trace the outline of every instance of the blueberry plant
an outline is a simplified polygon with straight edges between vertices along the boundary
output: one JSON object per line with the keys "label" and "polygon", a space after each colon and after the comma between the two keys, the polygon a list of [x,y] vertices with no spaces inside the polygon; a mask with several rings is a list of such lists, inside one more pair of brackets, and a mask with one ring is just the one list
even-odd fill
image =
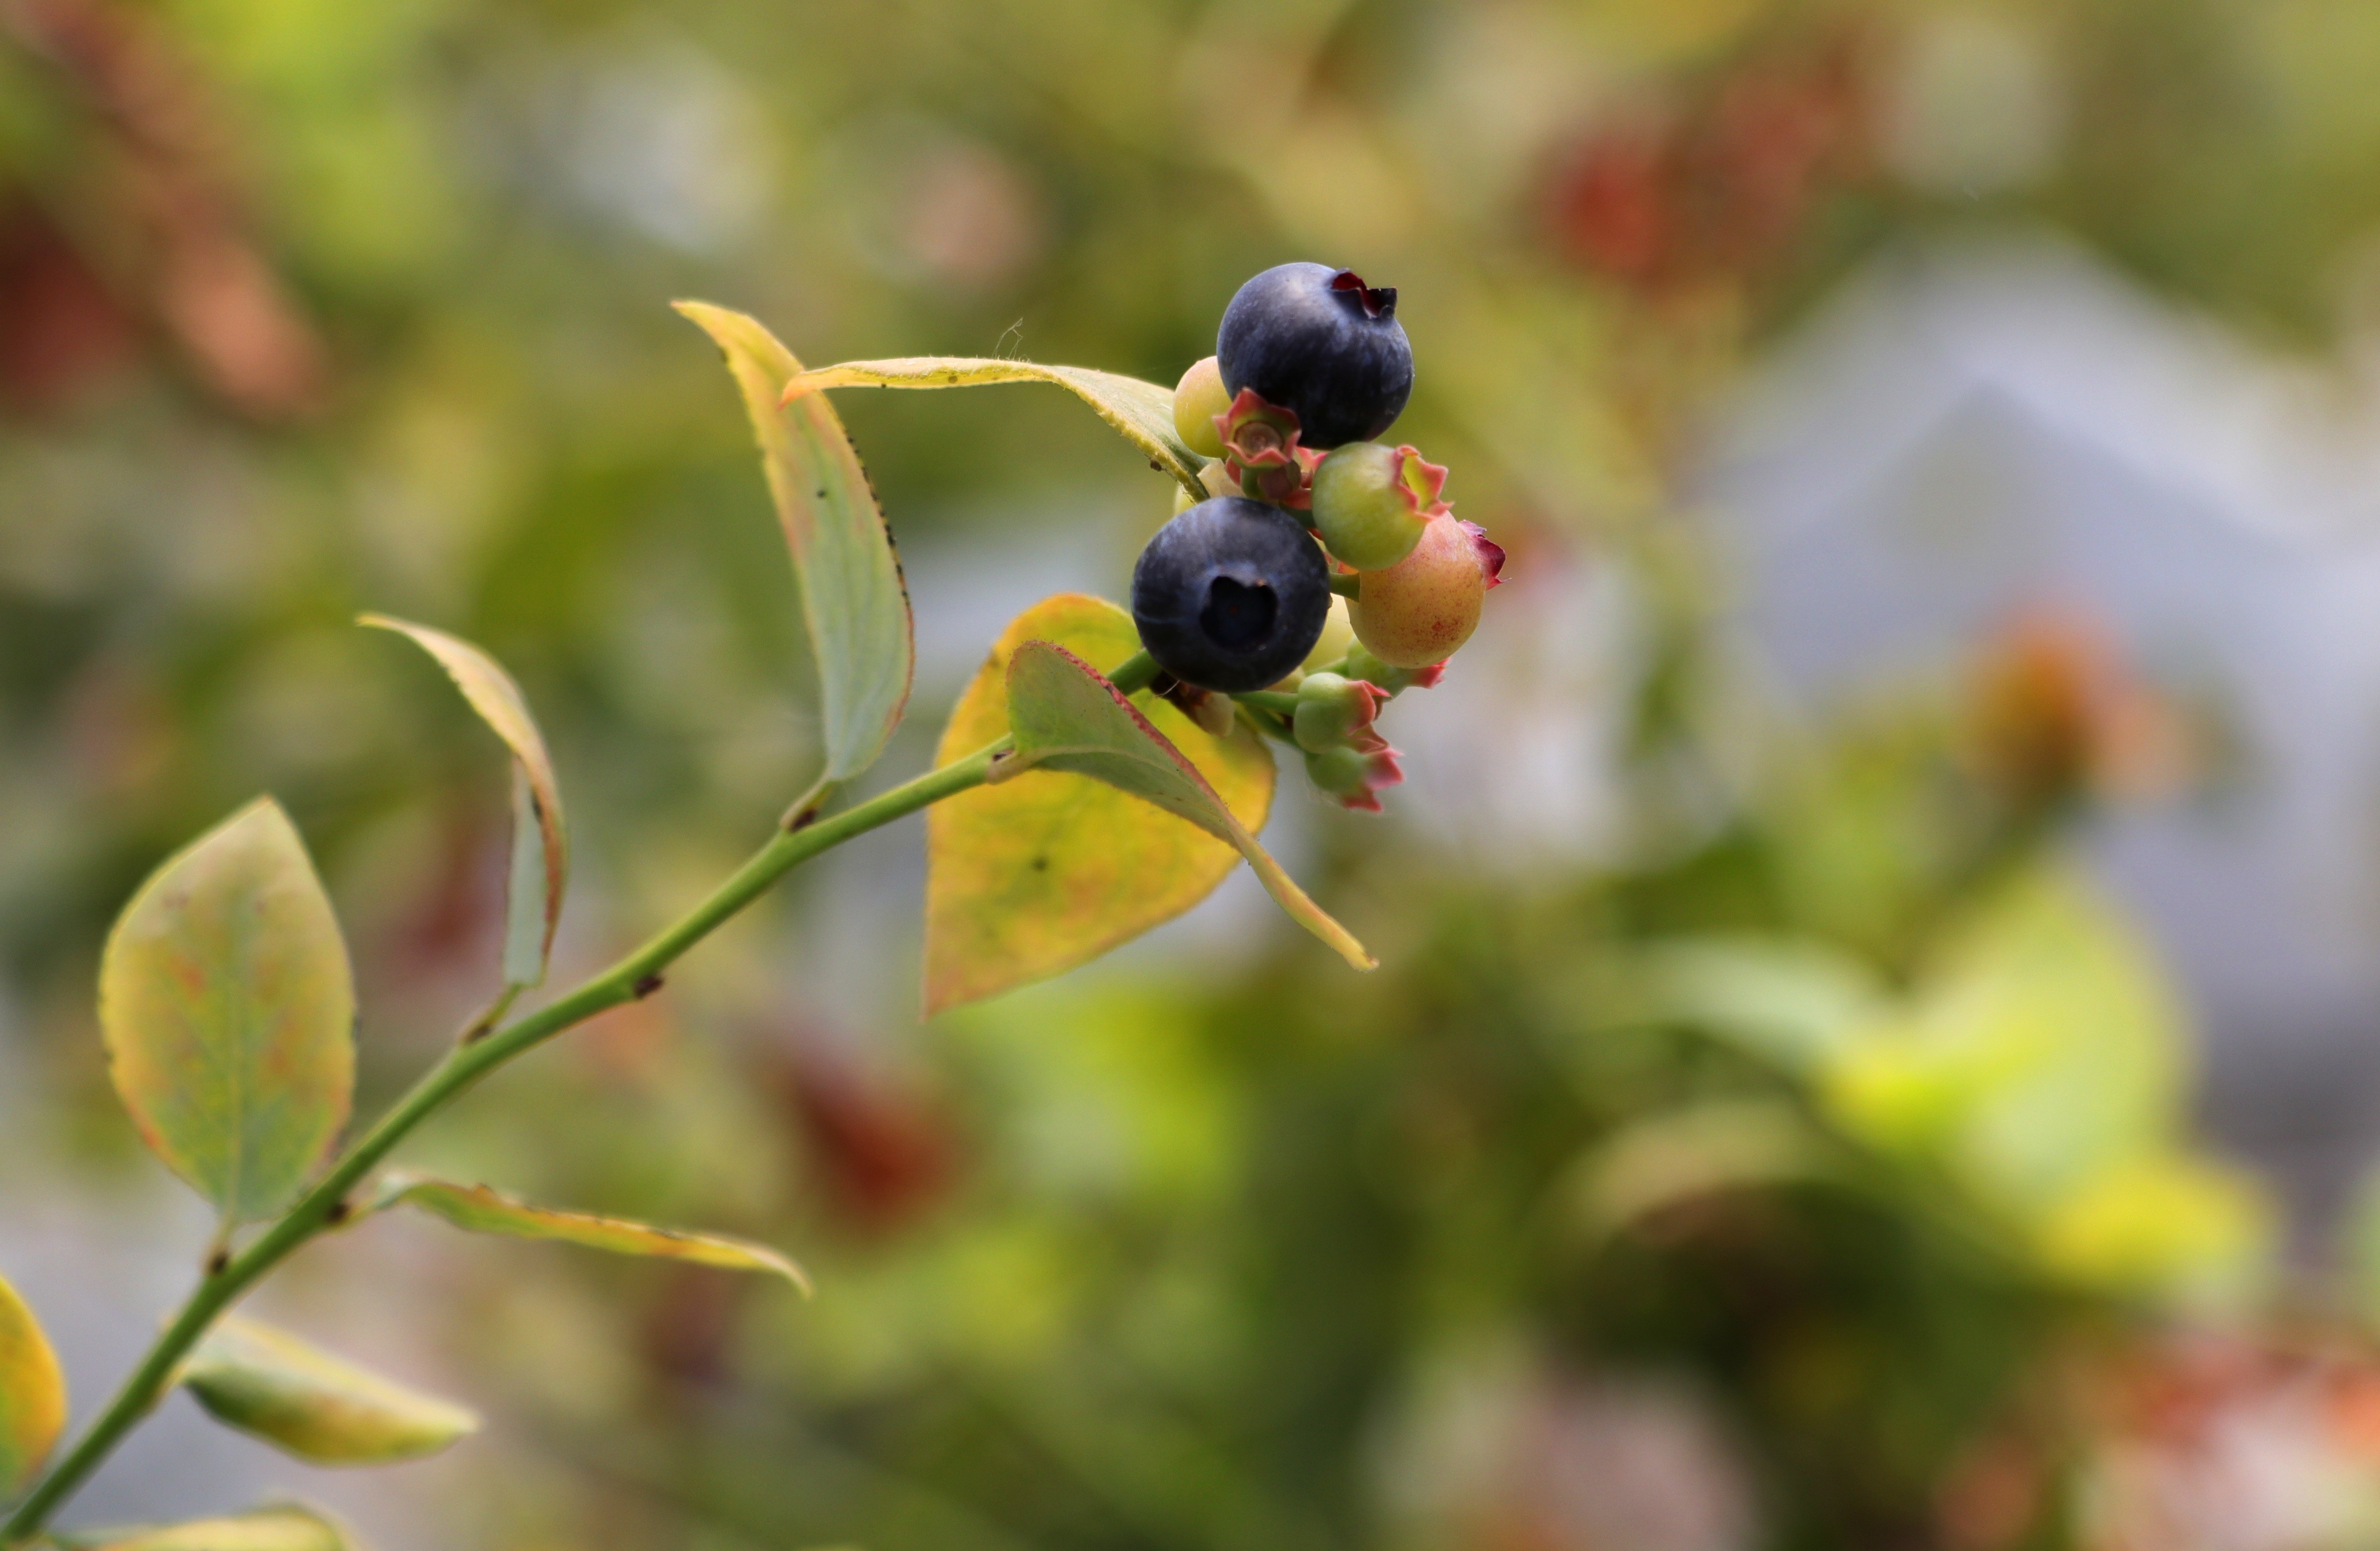
{"label": "blueberry plant", "polygon": [[[529,1204],[497,1191],[386,1167],[411,1133],[496,1068],[602,1012],[657,993],[674,961],[808,858],[910,813],[929,808],[924,1002],[930,1012],[1067,970],[1189,908],[1244,858],[1287,912],[1358,969],[1375,962],[1257,842],[1274,794],[1273,741],[1297,753],[1317,789],[1347,806],[1374,810],[1401,770],[1375,722],[1397,693],[1438,683],[1445,659],[1472,633],[1503,556],[1440,499],[1446,474],[1409,446],[1378,443],[1409,397],[1414,367],[1392,291],[1320,264],[1284,264],[1249,280],[1225,312],[1215,356],[1192,366],[1174,390],[1090,369],[953,357],[868,361],[808,370],[752,318],[700,303],[678,308],[721,347],[756,431],[820,673],[824,768],[758,852],[683,917],[600,974],[523,1013],[515,1004],[545,983],[568,876],[568,835],[555,770],[524,695],[487,652],[429,625],[365,615],[428,652],[511,754],[515,824],[499,988],[443,1058],[383,1115],[342,1148],[355,1074],[355,993],[339,926],[296,827],[262,796],[164,863],[124,907],[102,954],[98,1009],[114,1084],[148,1147],[215,1208],[199,1284],[71,1449],[48,1463],[68,1418],[64,1375],[32,1312],[0,1280],[0,1551],[36,1545],[143,1551],[337,1551],[346,1534],[317,1510],[285,1504],[207,1521],[89,1534],[53,1531],[51,1519],[175,1387],[220,1421],[319,1464],[374,1464],[433,1453],[476,1429],[476,1416],[230,1310],[304,1244],[402,1207],[463,1229],[773,1274],[808,1288],[794,1262],[759,1244]],[[1019,381],[1050,382],[1075,393],[1181,488],[1176,512],[1135,567],[1131,611],[1079,594],[1049,598],[1013,622],[953,709],[932,770],[863,801],[835,801],[877,759],[905,709],[915,660],[911,611],[889,529],[825,389],[859,386],[935,388]]]}

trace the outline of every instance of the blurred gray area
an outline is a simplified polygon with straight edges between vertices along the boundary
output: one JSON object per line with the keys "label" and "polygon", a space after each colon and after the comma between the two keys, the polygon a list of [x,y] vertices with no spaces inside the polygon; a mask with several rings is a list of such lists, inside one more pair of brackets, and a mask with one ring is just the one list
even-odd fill
{"label": "blurred gray area", "polygon": [[2168,697],[2214,713],[2230,748],[2222,770],[2178,800],[2120,807],[2094,820],[2083,841],[2095,871],[2145,924],[2188,991],[2204,1042],[2204,1112],[2216,1137],[2274,1170],[2291,1197],[2302,1242],[2332,1217],[2368,1157],[2380,1096],[2380,399],[2350,375],[2263,353],[2208,321],[2168,306],[2080,251],[2045,236],[1911,246],[1873,265],[1770,357],[1715,424],[1696,484],[1726,578],[1724,627],[1772,713],[1796,719],[1959,673],[1994,629],[2026,609],[2056,608],[2105,628],[2131,665]]}

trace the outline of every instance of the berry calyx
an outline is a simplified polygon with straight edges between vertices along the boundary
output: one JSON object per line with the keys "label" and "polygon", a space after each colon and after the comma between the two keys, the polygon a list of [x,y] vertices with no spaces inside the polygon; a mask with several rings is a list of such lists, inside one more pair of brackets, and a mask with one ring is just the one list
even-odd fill
{"label": "berry calyx", "polygon": [[1220,457],[1224,451],[1215,420],[1229,408],[1232,395],[1224,388],[1216,357],[1209,356],[1192,365],[1182,376],[1173,394],[1172,409],[1174,427],[1183,442],[1196,453],[1209,458]]}
{"label": "berry calyx", "polygon": [[1345,808],[1377,813],[1383,810],[1377,793],[1404,781],[1397,751],[1383,745],[1368,750],[1343,745],[1305,756],[1308,777],[1318,788],[1335,796]]}
{"label": "berry calyx", "polygon": [[1386,569],[1360,573],[1360,590],[1349,608],[1356,638],[1378,660],[1396,668],[1418,668],[1442,661],[1467,640],[1478,624],[1486,590],[1498,582],[1504,553],[1477,527],[1446,515],[1431,518],[1418,542],[1403,560]]}
{"label": "berry calyx", "polygon": [[1242,390],[1213,423],[1221,445],[1225,474],[1246,496],[1300,511],[1307,506],[1309,479],[1324,454],[1301,446],[1301,428],[1296,415],[1262,398],[1252,390]]}
{"label": "berry calyx", "polygon": [[1423,459],[1413,446],[1365,442],[1346,444],[1329,453],[1312,476],[1310,503],[1315,525],[1332,557],[1359,571],[1385,570],[1403,560],[1419,541],[1428,521],[1450,510],[1441,499],[1448,470]]}
{"label": "berry calyx", "polygon": [[1278,681],[1299,665],[1319,636],[1330,612],[1327,561],[1298,521],[1279,507],[1244,497],[1225,496],[1201,503],[1172,519],[1148,544],[1135,565],[1132,589],[1133,614],[1144,646],[1162,669],[1188,684],[1229,694],[1257,690]]}
{"label": "berry calyx", "polygon": [[1396,289],[1369,286],[1354,272],[1317,263],[1289,263],[1269,269],[1244,284],[1226,310],[1218,333],[1217,358],[1224,385],[1233,395],[1247,389],[1296,415],[1307,447],[1326,450],[1354,442],[1376,439],[1394,422],[1410,395],[1414,377],[1410,343],[1395,317]]}

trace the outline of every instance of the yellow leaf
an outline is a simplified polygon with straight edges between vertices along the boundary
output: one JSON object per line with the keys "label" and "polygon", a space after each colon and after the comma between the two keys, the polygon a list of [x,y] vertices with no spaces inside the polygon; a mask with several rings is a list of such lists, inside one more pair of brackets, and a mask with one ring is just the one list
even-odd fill
{"label": "yellow leaf", "polygon": [[[931,1013],[1074,968],[1186,911],[1212,891],[1239,859],[1232,844],[1086,775],[1031,770],[939,803],[927,815],[929,866],[926,917],[926,1006]],[[1027,640],[1054,641],[1101,672],[1111,671],[1140,649],[1130,614],[1111,603],[1084,595],[1062,594],[1038,603],[1010,624],[953,712],[937,757],[938,765],[966,757],[1008,733],[1005,677],[1015,649]],[[1144,693],[1133,702],[1191,760],[1246,830],[1259,830],[1269,814],[1275,782],[1272,757],[1257,734],[1243,726],[1222,740],[1200,731],[1173,707]]]}
{"label": "yellow leaf", "polygon": [[1087,774],[1139,797],[1233,844],[1282,910],[1362,971],[1378,965],[1356,939],[1310,899],[1241,824],[1185,756],[1152,726],[1116,686],[1063,648],[1044,641],[1027,641],[1012,655],[1008,676],[1008,706],[1015,746],[1007,757],[992,766],[987,782],[1003,782],[1036,768]]}
{"label": "yellow leaf", "polygon": [[996,358],[923,357],[850,362],[799,371],[784,388],[787,404],[821,390],[856,386],[915,389],[934,389],[1034,381],[1062,386],[1078,396],[1162,471],[1173,477],[1196,501],[1208,498],[1199,476],[1207,460],[1182,442],[1173,423],[1172,388],[1093,369]]}
{"label": "yellow leaf", "polygon": [[406,1204],[469,1231],[557,1242],[638,1256],[675,1259],[725,1269],[765,1272],[781,1276],[807,1293],[811,1290],[808,1276],[791,1260],[767,1246],[730,1237],[665,1229],[621,1218],[529,1206],[483,1185],[468,1187],[397,1171],[385,1178],[372,1205],[373,1211]]}
{"label": "yellow leaf", "polygon": [[322,1464],[372,1464],[414,1459],[439,1451],[480,1427],[475,1412],[382,1377],[279,1329],[244,1319],[228,1318],[208,1335],[183,1370],[181,1382],[210,1413],[225,1424],[271,1441],[301,1459]]}
{"label": "yellow leaf", "polygon": [[313,1509],[285,1505],[226,1517],[171,1525],[58,1536],[59,1544],[78,1551],[348,1551],[356,1543],[343,1528]]}
{"label": "yellow leaf", "polygon": [[0,1501],[6,1501],[30,1483],[63,1429],[67,1417],[67,1392],[62,1369],[37,1319],[4,1278],[0,1279]]}

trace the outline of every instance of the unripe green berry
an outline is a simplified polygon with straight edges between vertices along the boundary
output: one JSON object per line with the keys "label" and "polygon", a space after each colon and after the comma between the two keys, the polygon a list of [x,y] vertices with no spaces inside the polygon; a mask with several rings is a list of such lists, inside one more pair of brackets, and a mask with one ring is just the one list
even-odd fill
{"label": "unripe green berry", "polygon": [[1495,582],[1503,554],[1475,527],[1448,515],[1432,518],[1411,553],[1390,568],[1361,573],[1359,593],[1349,609],[1354,632],[1364,646],[1383,662],[1401,668],[1418,668],[1442,661],[1467,640],[1478,624],[1486,589]]}
{"label": "unripe green berry", "polygon": [[1232,395],[1225,390],[1216,357],[1209,356],[1189,367],[1175,388],[1172,406],[1175,429],[1183,442],[1194,451],[1207,457],[1221,457],[1224,448],[1215,418],[1230,410]]}
{"label": "unripe green berry", "polygon": [[1446,510],[1439,499],[1446,469],[1425,462],[1412,446],[1366,442],[1349,443],[1330,452],[1313,475],[1311,499],[1312,520],[1330,552],[1343,563],[1361,571],[1385,570],[1404,559],[1420,540],[1428,520]]}
{"label": "unripe green berry", "polygon": [[1368,751],[1379,745],[1378,735],[1371,730],[1379,709],[1389,697],[1386,692],[1368,683],[1351,680],[1339,673],[1325,671],[1310,673],[1301,683],[1292,728],[1295,743],[1307,753],[1318,753],[1342,745],[1350,745]]}
{"label": "unripe green berry", "polygon": [[1398,752],[1377,741],[1368,748],[1342,744],[1304,757],[1309,780],[1320,790],[1332,795],[1345,807],[1376,813],[1381,811],[1378,792],[1403,782]]}

